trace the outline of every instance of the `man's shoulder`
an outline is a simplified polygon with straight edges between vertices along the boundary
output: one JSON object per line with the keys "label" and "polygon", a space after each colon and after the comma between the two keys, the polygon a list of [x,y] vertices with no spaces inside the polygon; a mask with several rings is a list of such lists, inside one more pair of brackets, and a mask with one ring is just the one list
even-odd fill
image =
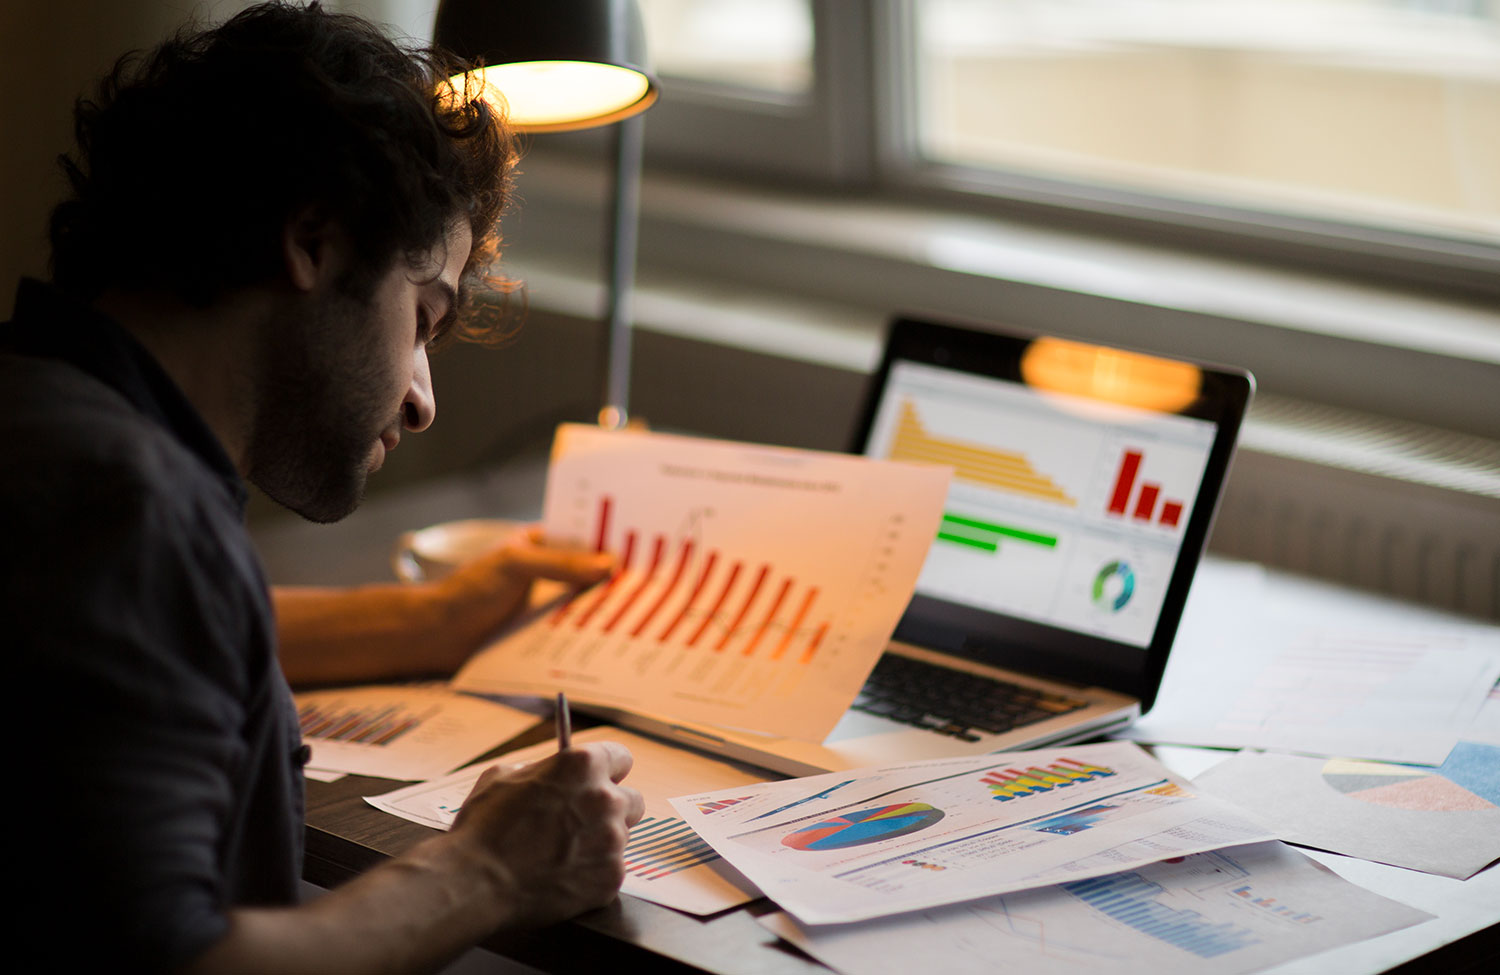
{"label": "man's shoulder", "polygon": [[[139,693],[149,695],[169,670],[190,683],[207,674],[214,687],[248,687],[249,643],[265,641],[264,624],[269,614],[262,577],[235,501],[220,478],[170,432],[110,387],[65,362],[0,355],[0,382],[19,396],[14,409],[0,413],[0,532],[18,554],[19,573],[0,601],[19,620],[14,639],[50,648],[22,665],[56,674],[102,673],[99,686],[128,686],[139,677]],[[113,648],[108,655],[94,652],[105,643]]]}
{"label": "man's shoulder", "polygon": [[206,491],[215,495],[213,474],[165,428],[131,404],[121,393],[75,366],[59,360],[0,354],[0,387],[8,390],[11,406],[0,414],[0,466],[8,473],[1,490],[68,494],[108,490],[118,498],[191,499]]}

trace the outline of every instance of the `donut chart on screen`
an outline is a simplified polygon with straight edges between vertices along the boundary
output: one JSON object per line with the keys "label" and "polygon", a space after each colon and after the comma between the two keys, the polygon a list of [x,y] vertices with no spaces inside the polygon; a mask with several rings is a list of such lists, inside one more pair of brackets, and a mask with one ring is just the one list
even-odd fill
{"label": "donut chart on screen", "polygon": [[841,815],[795,831],[783,837],[782,844],[793,849],[815,852],[838,850],[900,837],[932,826],[944,817],[943,811],[925,803],[911,802],[866,809]]}

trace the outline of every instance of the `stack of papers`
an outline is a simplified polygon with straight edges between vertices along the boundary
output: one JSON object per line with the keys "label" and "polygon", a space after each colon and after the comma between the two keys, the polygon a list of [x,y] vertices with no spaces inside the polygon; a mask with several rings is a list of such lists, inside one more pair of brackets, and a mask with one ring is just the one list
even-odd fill
{"label": "stack of papers", "polygon": [[890,766],[683,796],[671,801],[683,818],[784,910],[761,923],[841,973],[903,973],[916,965],[943,972],[991,972],[1002,958],[1008,968],[1048,973],[1127,972],[1246,972],[1418,923],[1431,916],[1357,887],[1282,844],[1269,841],[1275,834],[1227,803],[1205,796],[1129,743],[1110,743]]}
{"label": "stack of papers", "polygon": [[1324,850],[1464,880],[1500,857],[1500,747],[1462,742],[1437,769],[1418,766],[1269,754],[1242,753],[1200,775],[1196,783],[1206,793],[1236,803],[1277,828],[1286,840]]}
{"label": "stack of papers", "polygon": [[[764,782],[765,774],[736,764],[713,759],[614,728],[594,727],[573,735],[574,744],[608,740],[627,746],[635,759],[627,782],[645,797],[645,817],[631,830],[625,851],[626,874],[622,890],[635,896],[693,914],[707,915],[759,898],[760,892],[676,815],[666,799],[687,789],[709,785],[733,793]],[[372,806],[405,819],[442,830],[449,830],[461,805],[481,773],[491,762],[439,779],[366,799]],[[506,754],[503,764],[522,764],[543,759],[557,750],[555,741]]]}
{"label": "stack of papers", "polygon": [[1221,620],[1222,632],[1196,644],[1191,634],[1179,639],[1156,708],[1121,734],[1135,740],[1226,747],[1249,747],[1330,756],[1438,765],[1469,731],[1500,674],[1500,650],[1495,641],[1464,633],[1334,630],[1285,624],[1238,625]]}
{"label": "stack of papers", "polygon": [[1110,973],[1230,975],[1253,971],[1416,924],[1431,915],[1361,889],[1280,843],[1265,843],[1173,859],[1105,877],[1021,892],[860,924],[810,928],[781,913],[761,919],[766,927],[836,970],[853,975],[909,975],[914,966],[948,975],[987,975],[1001,969],[1045,975],[1088,975]]}
{"label": "stack of papers", "polygon": [[312,749],[309,769],[408,780],[422,780],[448,772],[472,760],[536,724],[539,716],[510,706],[457,693],[444,686],[391,685],[355,687],[297,693],[295,699],[303,741]]}
{"label": "stack of papers", "polygon": [[920,762],[802,778],[734,790],[701,792],[671,800],[684,820],[791,915],[808,924],[848,923],[1000,893],[1101,876],[1172,857],[1275,838],[1275,834],[1224,802],[1202,796],[1131,743],[1104,744]]}

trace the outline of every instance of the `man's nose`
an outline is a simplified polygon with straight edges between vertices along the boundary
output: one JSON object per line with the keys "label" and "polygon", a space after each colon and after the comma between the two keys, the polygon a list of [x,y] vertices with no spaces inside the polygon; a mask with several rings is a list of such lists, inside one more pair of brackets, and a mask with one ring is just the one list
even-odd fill
{"label": "man's nose", "polygon": [[403,426],[411,432],[419,432],[429,427],[435,418],[435,397],[433,392],[429,361],[425,347],[420,347],[416,349],[412,380],[402,405]]}

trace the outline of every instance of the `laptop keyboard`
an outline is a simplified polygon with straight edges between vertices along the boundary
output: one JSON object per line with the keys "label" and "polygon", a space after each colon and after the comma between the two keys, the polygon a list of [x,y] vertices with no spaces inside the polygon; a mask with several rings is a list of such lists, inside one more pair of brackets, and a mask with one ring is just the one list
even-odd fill
{"label": "laptop keyboard", "polygon": [[979,741],[978,732],[997,734],[1086,707],[1085,701],[889,653],[884,654],[852,705],[854,709],[966,741]]}

